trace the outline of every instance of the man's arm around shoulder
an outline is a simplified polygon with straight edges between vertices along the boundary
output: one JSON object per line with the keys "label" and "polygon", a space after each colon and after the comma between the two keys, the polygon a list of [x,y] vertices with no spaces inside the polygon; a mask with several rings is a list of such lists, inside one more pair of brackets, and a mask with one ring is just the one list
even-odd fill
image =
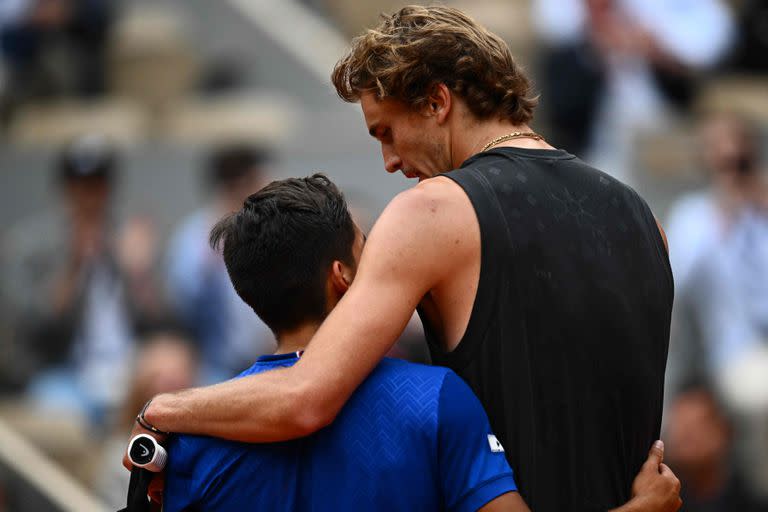
{"label": "man's arm around shoulder", "polygon": [[[163,431],[208,435],[244,442],[270,442],[291,439],[307,435],[330,423],[352,393],[382,358],[400,335],[420,300],[429,290],[452,272],[455,262],[462,263],[469,248],[456,239],[453,206],[457,187],[443,183],[448,180],[429,180],[396,197],[384,211],[370,234],[353,284],[319,329],[302,358],[293,366],[174,394],[163,394],[155,398],[145,414],[147,422]],[[133,433],[146,432],[138,426]]]}

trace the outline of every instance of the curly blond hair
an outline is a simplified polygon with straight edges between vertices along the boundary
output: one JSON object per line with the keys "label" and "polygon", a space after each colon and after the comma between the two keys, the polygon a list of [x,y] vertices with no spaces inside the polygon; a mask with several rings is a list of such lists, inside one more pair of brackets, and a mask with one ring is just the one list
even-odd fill
{"label": "curly blond hair", "polygon": [[374,92],[380,98],[391,97],[402,101],[417,110],[425,107],[429,96],[436,84],[442,83],[464,100],[472,113],[480,120],[492,118],[505,119],[515,124],[529,123],[539,99],[531,94],[531,82],[514,60],[506,43],[459,10],[441,6],[412,6],[403,8],[391,15],[383,15],[380,23],[354,39],[349,53],[336,64],[332,73],[332,81],[341,99],[350,102],[357,102],[363,92]]}

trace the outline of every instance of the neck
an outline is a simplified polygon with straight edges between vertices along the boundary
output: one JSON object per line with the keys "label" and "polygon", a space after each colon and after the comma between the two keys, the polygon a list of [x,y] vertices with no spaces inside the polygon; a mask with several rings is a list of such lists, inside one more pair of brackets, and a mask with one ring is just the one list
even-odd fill
{"label": "neck", "polygon": [[277,335],[277,344],[276,354],[280,354],[294,352],[305,349],[319,327],[320,323],[308,323],[293,329],[282,332]]}
{"label": "neck", "polygon": [[[499,121],[491,121],[477,124],[460,131],[459,140],[454,140],[453,147],[452,163],[454,168],[459,167],[465,160],[482,151],[483,147],[496,138],[505,135],[516,132],[534,132],[528,124],[522,124],[516,125],[511,123]],[[544,141],[522,137],[508,140],[495,145],[492,147],[516,147],[534,149],[556,149]]]}

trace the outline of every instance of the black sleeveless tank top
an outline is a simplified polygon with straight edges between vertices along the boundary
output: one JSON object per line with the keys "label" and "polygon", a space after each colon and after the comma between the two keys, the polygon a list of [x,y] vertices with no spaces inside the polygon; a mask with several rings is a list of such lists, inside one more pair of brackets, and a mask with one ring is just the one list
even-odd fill
{"label": "black sleeveless tank top", "polygon": [[634,190],[561,150],[499,148],[473,156],[458,169],[444,174],[463,188],[475,209],[481,232],[481,268],[479,285],[468,327],[458,347],[450,353],[443,352],[425,320],[425,327],[433,363],[450,367],[466,380],[483,404],[515,474],[522,495],[534,512],[605,511],[629,500],[632,482],[660,431],[664,382],[673,294],[673,282],[667,252],[650,209]]}

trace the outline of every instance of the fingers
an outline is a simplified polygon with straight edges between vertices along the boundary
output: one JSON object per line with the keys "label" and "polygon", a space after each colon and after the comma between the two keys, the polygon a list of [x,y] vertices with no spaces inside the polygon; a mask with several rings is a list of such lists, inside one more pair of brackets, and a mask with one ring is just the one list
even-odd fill
{"label": "fingers", "polygon": [[129,471],[131,471],[133,467],[132,463],[131,463],[126,451],[123,456],[122,463],[123,466]]}
{"label": "fingers", "polygon": [[662,440],[658,440],[653,443],[651,448],[649,458],[652,456],[658,459],[658,464],[662,464],[664,459],[664,452],[665,448],[664,444]]}
{"label": "fingers", "polygon": [[664,457],[664,444],[662,440],[656,440],[653,444],[649,452],[648,457],[646,461],[643,465],[643,470],[649,471],[652,470],[658,472],[659,468],[663,461]]}
{"label": "fingers", "polygon": [[678,494],[681,489],[681,485],[680,481],[673,472],[667,465],[662,463],[659,467],[659,471],[662,477],[669,479],[672,483],[674,489]]}
{"label": "fingers", "polygon": [[681,507],[683,502],[680,496],[681,486],[681,482],[667,465],[662,463],[659,467],[660,472],[661,476],[671,482],[673,491],[675,495],[674,501],[674,505],[673,511],[678,511]]}
{"label": "fingers", "polygon": [[673,511],[678,511],[682,506],[683,502],[680,496],[681,486],[681,482],[667,465],[662,463],[660,466],[660,473],[662,477],[667,479],[671,481],[673,488],[673,490],[676,496],[673,501],[674,502],[673,507],[674,505]]}
{"label": "fingers", "polygon": [[151,500],[156,503],[162,503],[162,498],[164,489],[165,479],[165,473],[157,473],[152,479],[148,488],[148,494]]}

